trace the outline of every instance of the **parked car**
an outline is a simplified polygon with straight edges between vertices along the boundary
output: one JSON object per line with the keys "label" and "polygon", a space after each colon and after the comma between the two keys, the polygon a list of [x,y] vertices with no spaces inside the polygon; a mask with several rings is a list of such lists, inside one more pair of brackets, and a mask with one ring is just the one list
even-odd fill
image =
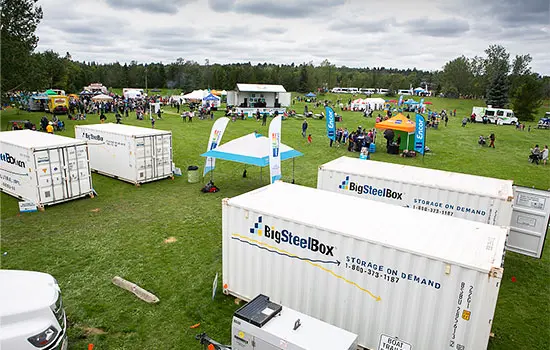
{"label": "parked car", "polygon": [[60,288],[55,278],[48,274],[34,271],[0,270],[0,350],[32,350],[36,349],[59,350],[67,350],[67,325],[65,313],[63,306]]}
{"label": "parked car", "polygon": [[538,123],[537,128],[546,129],[550,129],[550,112],[546,112],[545,117],[541,118]]}

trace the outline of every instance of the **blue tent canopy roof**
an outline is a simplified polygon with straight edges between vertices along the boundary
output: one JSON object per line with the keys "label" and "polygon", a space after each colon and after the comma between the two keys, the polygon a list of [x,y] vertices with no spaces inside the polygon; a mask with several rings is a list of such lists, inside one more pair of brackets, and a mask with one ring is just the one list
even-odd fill
{"label": "blue tent canopy roof", "polygon": [[217,96],[216,96],[211,93],[210,94],[204,97],[203,100],[204,101],[218,101],[221,99]]}
{"label": "blue tent canopy roof", "polygon": [[[268,138],[254,133],[252,133],[223,144],[214,149],[202,154],[203,157],[210,157],[246,164],[264,167],[269,165],[269,160],[270,142]],[[280,152],[281,160],[286,160],[304,155],[302,153],[291,148],[281,143]]]}
{"label": "blue tent canopy roof", "polygon": [[307,94],[306,93],[305,97],[316,97],[316,94],[315,94],[311,92]]}

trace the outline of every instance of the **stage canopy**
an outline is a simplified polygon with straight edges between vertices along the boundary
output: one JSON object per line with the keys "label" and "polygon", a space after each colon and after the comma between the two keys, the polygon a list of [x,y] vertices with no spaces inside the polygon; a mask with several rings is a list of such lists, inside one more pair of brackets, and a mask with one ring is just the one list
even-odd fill
{"label": "stage canopy", "polygon": [[[264,167],[269,165],[270,140],[266,137],[256,133],[252,133],[223,144],[214,149],[202,154],[203,157],[212,157],[218,159],[226,160],[240,163]],[[286,160],[304,155],[301,152],[297,151],[290,147],[281,143],[280,151],[281,153],[281,160]]]}

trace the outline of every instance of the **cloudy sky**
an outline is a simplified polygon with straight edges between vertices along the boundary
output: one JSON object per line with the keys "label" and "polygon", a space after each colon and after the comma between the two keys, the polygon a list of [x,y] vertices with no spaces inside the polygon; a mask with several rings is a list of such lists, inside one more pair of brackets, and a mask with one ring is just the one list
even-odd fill
{"label": "cloudy sky", "polygon": [[441,69],[446,62],[461,55],[471,57],[484,54],[483,50],[491,44],[502,44],[512,55],[529,53],[533,57],[532,70],[550,76],[550,0],[406,0],[386,0],[382,1],[362,0],[259,0],[38,0],[44,11],[44,17],[38,29],[40,51],[51,49],[63,55],[69,51],[74,60],[103,62],[173,62],[179,57],[204,64],[206,58],[212,63],[250,62],[254,63],[299,63],[312,61],[316,65],[326,59],[339,66],[362,67],[378,66],[432,70]]}

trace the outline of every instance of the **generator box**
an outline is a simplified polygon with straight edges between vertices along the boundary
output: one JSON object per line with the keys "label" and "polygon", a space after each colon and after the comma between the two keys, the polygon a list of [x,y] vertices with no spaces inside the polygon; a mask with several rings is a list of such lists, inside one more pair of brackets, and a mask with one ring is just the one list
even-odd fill
{"label": "generator box", "polygon": [[288,350],[355,350],[357,346],[357,335],[270,301],[266,295],[259,295],[234,313],[232,325],[232,350],[277,350],[281,349]]}

